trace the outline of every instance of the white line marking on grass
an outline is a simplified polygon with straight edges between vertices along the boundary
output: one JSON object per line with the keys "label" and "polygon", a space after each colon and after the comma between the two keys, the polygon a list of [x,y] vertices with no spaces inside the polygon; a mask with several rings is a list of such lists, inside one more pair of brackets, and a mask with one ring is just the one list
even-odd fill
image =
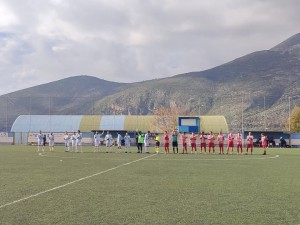
{"label": "white line marking on grass", "polygon": [[72,157],[56,156],[52,156],[44,154],[41,154],[40,152],[39,156],[44,157],[51,158],[55,158],[70,159],[81,159],[86,160],[84,159],[91,160],[108,160],[123,161],[128,159],[121,158],[117,159],[111,158],[86,158],[82,157],[84,158],[76,157]]}
{"label": "white line marking on grass", "polygon": [[33,198],[46,193],[62,188],[70,185],[87,179],[103,174],[120,168],[137,162],[155,156],[155,154],[151,155],[149,155],[145,157],[126,163],[120,165],[103,171],[87,176],[73,181],[67,183],[50,189],[34,194],[27,197],[10,202],[0,206],[0,209],[17,203]]}
{"label": "white line marking on grass", "polygon": [[[191,159],[193,158],[187,159],[167,159],[161,158],[151,159],[147,159],[145,160],[162,161],[233,161],[250,160],[257,160],[274,159],[279,158],[279,155],[275,155],[275,156],[266,157],[254,158],[221,158],[203,159],[199,158]],[[247,157],[249,156],[244,156]]]}
{"label": "white line marking on grass", "polygon": [[[209,159],[201,158],[177,159],[166,159],[162,158],[150,159],[145,159],[148,160],[171,161],[224,161],[230,161],[249,160],[260,160],[271,159],[275,159],[279,157],[279,155],[274,155],[267,157],[253,158],[249,158],[253,156],[249,155],[248,156],[238,155],[226,155],[225,157],[237,156],[238,158],[213,158]],[[42,157],[55,158],[69,159],[73,159],[100,160],[111,160],[122,161],[127,159],[123,159],[105,158],[87,158],[71,157],[53,156],[42,154],[38,155]],[[239,158],[240,157],[248,157],[246,158]]]}

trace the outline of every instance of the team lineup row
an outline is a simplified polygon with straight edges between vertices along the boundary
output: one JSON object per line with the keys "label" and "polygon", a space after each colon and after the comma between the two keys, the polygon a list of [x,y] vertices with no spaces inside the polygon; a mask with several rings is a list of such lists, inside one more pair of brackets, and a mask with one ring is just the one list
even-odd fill
{"label": "team lineup row", "polygon": [[[182,150],[182,154],[187,153],[188,141],[191,149],[190,153],[196,153],[197,149],[197,140],[200,139],[200,153],[204,152],[215,153],[215,142],[218,142],[219,154],[224,154],[224,144],[226,138],[227,144],[227,149],[226,154],[230,153],[233,154],[234,148],[234,140],[236,143],[237,154],[243,154],[243,137],[239,131],[235,136],[232,132],[225,136],[220,131],[218,135],[216,135],[211,132],[208,135],[203,132],[199,134],[192,133],[188,135],[187,133],[179,133],[174,130],[171,135],[166,131],[164,132],[163,137],[164,152],[169,154],[170,142],[172,143],[173,153],[178,153],[178,139],[180,138],[183,149]],[[77,152],[82,152],[82,142],[81,144],[82,136],[80,130],[70,135],[67,131],[64,135],[64,139],[66,150],[66,152],[72,151]],[[93,136],[94,140],[94,152],[99,152],[101,138],[103,135],[106,148],[106,152],[112,152],[113,138],[109,130],[107,131],[104,137],[104,131],[100,134],[97,130]],[[135,136],[137,149],[137,153],[142,153],[144,146],[144,152],[149,154],[150,138],[150,131],[143,133],[141,131],[137,131]],[[122,142],[124,143],[126,153],[131,151],[131,138],[127,131],[123,138],[120,133],[117,133],[116,143],[118,151],[116,152],[121,152]],[[246,138],[246,153],[247,155],[250,148],[250,154],[253,154],[253,136],[250,131]],[[41,131],[37,134],[38,148],[37,152],[44,151],[44,136]],[[267,141],[267,137],[263,132],[261,135],[261,140],[263,151],[263,155],[266,155]],[[156,133],[154,138],[155,144],[155,149],[156,153],[159,153],[160,142],[160,135]],[[50,151],[54,151],[54,137],[53,133],[48,134],[49,146]]]}
{"label": "team lineup row", "polygon": [[[181,139],[183,148],[183,153],[186,152],[187,154],[187,143],[189,139],[191,149],[191,153],[195,153],[197,150],[197,139],[200,138],[200,153],[206,152],[207,144],[208,140],[208,153],[213,152],[211,153],[215,153],[215,141],[219,142],[218,143],[219,149],[219,154],[224,154],[224,148],[225,136],[220,132],[217,136],[211,132],[207,135],[203,132],[199,135],[192,133],[188,136],[186,133],[180,134]],[[234,145],[234,140],[236,140],[237,154],[243,154],[243,139],[240,132],[235,135],[231,133],[228,134],[226,138],[227,140],[227,150],[226,155],[230,152],[233,153]],[[254,138],[250,131],[246,139],[247,143],[246,148],[246,155],[249,149],[251,154],[253,153],[253,142]],[[175,149],[178,154],[178,134],[175,130],[172,133],[172,141],[173,151],[175,154]],[[169,144],[170,140],[169,135],[167,131],[165,131],[164,136],[164,144],[165,152],[169,154]],[[267,141],[267,136],[262,133],[261,138],[263,150],[263,155],[266,155]],[[158,142],[159,144],[159,139]]]}

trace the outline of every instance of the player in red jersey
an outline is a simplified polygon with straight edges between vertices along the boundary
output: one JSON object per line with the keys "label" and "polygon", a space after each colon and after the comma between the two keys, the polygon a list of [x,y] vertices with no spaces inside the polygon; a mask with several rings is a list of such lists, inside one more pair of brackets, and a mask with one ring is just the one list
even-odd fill
{"label": "player in red jersey", "polygon": [[232,133],[230,132],[228,135],[228,141],[227,150],[227,154],[228,154],[230,147],[231,149],[231,154],[233,154],[234,142],[233,144],[234,138],[234,137]]}
{"label": "player in red jersey", "polygon": [[206,141],[207,137],[203,131],[200,136],[200,153],[202,153],[202,152],[203,147],[206,154]]}
{"label": "player in red jersey", "polygon": [[236,138],[237,146],[237,154],[242,154],[243,153],[242,144],[243,139],[241,134],[239,131]]}
{"label": "player in red jersey", "polygon": [[197,135],[193,134],[195,133],[193,131],[192,134],[190,136],[191,149],[191,153],[196,153],[197,149],[196,147],[196,143]]}
{"label": "player in red jersey", "polygon": [[187,140],[188,136],[187,138],[186,133],[185,131],[181,136],[183,148],[183,150],[182,154],[184,154],[184,151],[187,155]]}
{"label": "player in red jersey", "polygon": [[248,150],[250,147],[251,153],[252,156],[253,148],[253,139],[254,139],[252,134],[250,133],[252,132],[249,132],[247,138],[247,143],[246,154],[248,154]]}
{"label": "player in red jersey", "polygon": [[169,153],[169,136],[167,131],[165,131],[164,136],[164,147],[165,153]]}
{"label": "player in red jersey", "polygon": [[209,149],[209,154],[211,151],[211,147],[213,151],[213,155],[215,152],[215,145],[214,140],[215,142],[215,136],[212,131],[211,131],[209,135],[208,136],[208,141],[209,141],[208,145]]}
{"label": "player in red jersey", "polygon": [[219,131],[219,135],[217,137],[219,148],[219,154],[224,154],[224,136],[221,131],[220,133]]}
{"label": "player in red jersey", "polygon": [[263,151],[263,155],[266,155],[267,141],[267,137],[263,132],[261,135],[261,140]]}

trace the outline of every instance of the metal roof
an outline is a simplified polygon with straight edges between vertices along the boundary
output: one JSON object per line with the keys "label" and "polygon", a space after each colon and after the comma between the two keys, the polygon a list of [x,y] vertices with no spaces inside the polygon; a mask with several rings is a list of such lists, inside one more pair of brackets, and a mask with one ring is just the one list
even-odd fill
{"label": "metal roof", "polygon": [[[129,131],[140,130],[146,132],[147,130],[154,131],[155,116],[149,115],[136,115],[138,116],[130,115],[20,115],[15,121],[11,129],[12,132],[38,132],[40,129],[44,132],[60,132],[81,130],[83,132],[89,132],[92,130],[118,130],[123,131],[127,130]],[[217,134],[220,130],[225,133],[229,132],[226,120],[224,116],[200,116],[200,130],[206,132],[212,131]]]}
{"label": "metal roof", "polygon": [[57,132],[72,131],[78,130],[81,121],[83,117],[84,116],[76,115],[69,116],[63,115],[20,115],[15,121],[11,129],[12,132],[24,132],[37,131],[41,130],[46,132],[57,131]]}

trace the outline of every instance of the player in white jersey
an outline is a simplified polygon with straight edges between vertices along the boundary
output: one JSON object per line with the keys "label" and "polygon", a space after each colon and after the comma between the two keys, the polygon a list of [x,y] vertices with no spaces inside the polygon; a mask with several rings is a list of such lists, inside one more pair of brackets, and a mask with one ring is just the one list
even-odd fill
{"label": "player in white jersey", "polygon": [[144,141],[145,153],[148,153],[149,155],[149,149],[150,135],[150,131],[149,131],[145,134]]}
{"label": "player in white jersey", "polygon": [[80,147],[80,152],[82,153],[83,152],[82,147],[82,142],[81,144],[82,137],[82,135],[79,129],[76,134],[76,138],[75,151],[78,152],[78,147]]}
{"label": "player in white jersey", "polygon": [[75,131],[71,137],[72,151],[75,151],[76,147],[76,133]]}
{"label": "player in white jersey", "polygon": [[116,141],[117,145],[118,152],[121,152],[121,143],[123,138],[120,133],[117,133],[117,143]]}
{"label": "player in white jersey", "polygon": [[97,152],[95,151],[99,152],[100,140],[101,136],[104,134],[104,130],[100,135],[97,130],[96,133],[94,135],[94,152]]}
{"label": "player in white jersey", "polygon": [[70,148],[70,143],[71,137],[66,131],[64,135],[65,146],[66,150],[64,151],[69,152]]}
{"label": "player in white jersey", "polygon": [[105,137],[106,147],[106,153],[111,152],[112,140],[112,136],[108,130],[107,133]]}
{"label": "player in white jersey", "polygon": [[49,148],[50,152],[53,152],[54,150],[54,136],[52,132],[48,135],[49,143]]}
{"label": "player in white jersey", "polygon": [[41,149],[44,153],[44,150],[43,143],[44,145],[43,140],[44,135],[43,135],[41,130],[37,136],[37,142],[38,148],[37,152],[41,151],[39,150]]}
{"label": "player in white jersey", "polygon": [[131,153],[130,146],[130,137],[126,131],[125,137],[124,135],[125,149],[126,149],[125,152],[126,154],[127,152]]}

